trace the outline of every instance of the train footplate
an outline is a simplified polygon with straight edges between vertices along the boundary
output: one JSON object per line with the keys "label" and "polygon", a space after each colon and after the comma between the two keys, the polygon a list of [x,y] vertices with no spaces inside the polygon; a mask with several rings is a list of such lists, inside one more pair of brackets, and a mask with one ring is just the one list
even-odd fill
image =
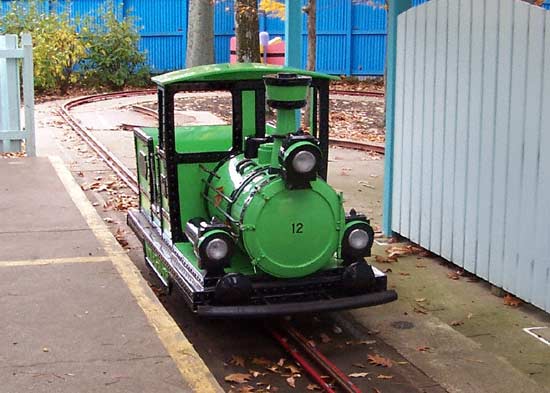
{"label": "train footplate", "polygon": [[171,282],[176,284],[182,291],[192,310],[200,316],[215,318],[251,318],[348,309],[373,306],[387,303],[397,299],[397,292],[387,289],[387,276],[373,265],[374,285],[366,292],[351,292],[345,288],[346,282],[345,267],[322,270],[305,278],[282,280],[265,275],[252,277],[250,284],[250,296],[246,302],[231,304],[222,304],[216,300],[217,280],[213,277],[207,277],[203,271],[198,270],[164,239],[157,228],[151,224],[139,210],[130,210],[128,214],[128,223],[138,236],[146,248],[158,255],[158,262],[165,266]]}

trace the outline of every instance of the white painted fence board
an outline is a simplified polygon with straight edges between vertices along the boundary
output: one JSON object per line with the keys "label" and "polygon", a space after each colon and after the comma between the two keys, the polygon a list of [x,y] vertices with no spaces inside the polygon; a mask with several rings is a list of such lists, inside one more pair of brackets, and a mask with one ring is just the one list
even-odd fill
{"label": "white painted fence board", "polygon": [[445,105],[444,147],[443,199],[442,232],[442,246],[441,255],[445,258],[450,260],[452,256],[453,230],[453,209],[454,183],[456,136],[457,117],[458,75],[459,9],[460,1],[450,1],[448,4],[448,29],[447,74],[447,79]]}
{"label": "white painted fence board", "polygon": [[495,138],[495,110],[496,86],[497,82],[495,78],[497,67],[496,61],[498,40],[498,20],[493,14],[498,8],[498,0],[487,0],[483,2],[485,6],[484,37],[484,57],[482,77],[482,100],[481,111],[482,115],[481,122],[481,140],[480,149],[482,156],[480,163],[478,201],[478,222],[477,241],[476,274],[487,280],[489,276],[489,257],[491,226],[491,213],[494,148]]}
{"label": "white painted fence board", "polygon": [[405,237],[410,237],[410,214],[411,202],[412,152],[413,118],[414,114],[413,107],[415,99],[414,70],[415,59],[417,55],[416,50],[416,20],[415,15],[406,14],[407,32],[405,47],[407,48],[404,66],[406,70],[404,82],[404,103],[403,107],[404,119],[402,131],[403,139],[402,164],[401,207],[401,213],[400,226],[401,232]]}
{"label": "white painted fence board", "polygon": [[470,84],[471,71],[470,66],[470,48],[472,24],[472,0],[464,0],[459,3],[458,68],[457,72],[458,84],[456,112],[455,153],[454,182],[453,187],[454,191],[452,197],[453,212],[452,221],[452,243],[451,258],[453,262],[460,266],[464,265],[463,253],[464,247],[465,208],[466,171],[468,159],[468,149],[467,151],[468,137],[469,107],[468,103]]}
{"label": "white painted fence board", "polygon": [[[394,150],[395,158],[393,168],[394,173],[393,182],[392,208],[393,212],[392,219],[392,228],[400,228],[401,214],[401,199],[402,191],[401,186],[403,177],[402,174],[403,136],[402,132],[395,132],[394,137]],[[396,62],[396,86],[400,87],[396,89],[395,100],[395,117],[394,121],[396,130],[403,130],[403,121],[404,116],[403,112],[404,106],[404,81],[405,69],[406,50],[402,50],[397,53]],[[400,48],[405,48],[405,38],[407,34],[407,19],[401,14],[398,19],[397,44]]]}
{"label": "white painted fence board", "polygon": [[550,74],[550,17],[548,12],[517,0],[433,0],[407,12],[399,18],[397,70],[396,149],[394,187],[394,211],[397,216],[391,223],[394,230],[458,265],[540,307],[550,311],[550,209],[547,205],[550,198],[550,79],[543,76]]}
{"label": "white painted fence board", "polygon": [[415,90],[422,93],[413,100],[412,148],[410,189],[411,187],[410,234],[410,239],[417,243],[420,241],[420,218],[421,210],[422,168],[423,154],[424,110],[425,68],[426,26],[426,7],[419,7],[416,14],[416,41],[414,71],[414,82]]}
{"label": "white painted fence board", "polygon": [[445,119],[446,74],[447,54],[447,28],[448,0],[441,0],[431,3],[428,3],[428,7],[436,9],[436,45],[435,62],[436,66],[435,73],[434,119],[433,168],[433,184],[432,188],[430,249],[437,254],[441,254],[442,234],[442,216],[443,208],[442,204],[443,188],[444,139]]}
{"label": "white painted fence board", "polygon": [[496,122],[497,138],[495,147],[492,208],[490,262],[490,279],[496,283],[503,283],[504,269],[504,237],[506,209],[506,184],[509,137],[510,131],[509,118],[511,94],[511,81],[513,18],[513,9],[514,3],[510,1],[499,2],[498,14],[499,20],[497,70]]}
{"label": "white painted fence board", "polygon": [[527,300],[531,300],[532,279],[538,279],[534,276],[535,254],[535,248],[532,244],[532,231],[537,213],[535,209],[536,201],[537,175],[539,157],[538,156],[540,137],[540,123],[542,110],[541,103],[541,89],[543,84],[539,76],[543,75],[544,31],[544,15],[531,8],[529,14],[528,52],[527,65],[525,110],[525,137],[523,145],[523,155],[521,197],[521,215],[519,239],[520,243],[519,260],[520,270],[519,274],[518,291],[525,294]]}
{"label": "white painted fence board", "polygon": [[507,204],[504,245],[505,249],[505,266],[506,274],[503,281],[503,287],[512,292],[516,292],[519,269],[519,242],[518,225],[520,217],[522,162],[522,148],[524,137],[525,104],[527,61],[527,50],[529,6],[515,1],[514,6],[514,33],[513,40],[512,79],[510,120],[510,133],[508,154],[507,191]]}
{"label": "white painted fence board", "polygon": [[468,100],[469,109],[468,130],[468,154],[466,188],[466,207],[464,243],[464,268],[474,273],[476,267],[477,242],[478,228],[478,195],[479,185],[481,120],[482,116],[483,77],[482,72],[484,61],[484,29],[485,25],[484,10],[484,1],[473,1],[472,6],[471,59],[470,64],[471,68],[470,89]]}
{"label": "white painted fence board", "polygon": [[426,13],[425,58],[431,61],[426,61],[425,68],[423,116],[422,146],[423,152],[422,156],[421,189],[422,200],[420,216],[420,238],[419,242],[423,247],[430,248],[432,207],[433,181],[434,154],[433,153],[434,133],[435,80],[437,31],[436,32],[437,20],[437,7],[427,7]]}
{"label": "white painted fence board", "polygon": [[[21,150],[21,140],[26,139],[27,153],[31,156],[35,155],[34,141],[34,90],[32,56],[32,44],[30,35],[22,34],[22,48],[18,44],[18,37],[14,35],[0,35],[0,152],[12,152]],[[20,59],[23,59],[24,79],[23,87],[25,92],[25,107],[26,125],[25,132],[22,131],[20,105],[21,107],[21,98],[20,93],[21,89],[20,66]]]}
{"label": "white painted fence board", "polygon": [[[539,159],[536,180],[536,208],[534,239],[535,237],[534,256],[534,270],[533,274],[535,281],[532,286],[532,294],[531,303],[550,311],[550,224],[550,210],[547,205],[550,198],[550,110],[550,78],[545,78],[542,84],[542,93],[540,99],[540,105],[542,109],[540,115],[540,138],[537,155]],[[543,44],[542,72],[550,72],[550,13],[546,13],[545,18],[545,28]]]}

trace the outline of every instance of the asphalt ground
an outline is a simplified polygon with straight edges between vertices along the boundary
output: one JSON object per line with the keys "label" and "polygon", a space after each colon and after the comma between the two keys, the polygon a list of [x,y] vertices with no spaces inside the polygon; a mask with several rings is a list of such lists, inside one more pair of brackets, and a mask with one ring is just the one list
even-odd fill
{"label": "asphalt ground", "polygon": [[[343,356],[344,369],[351,364],[350,372],[362,371],[361,367],[354,367],[355,359],[347,353],[355,352],[364,361],[357,363],[364,365],[365,356],[377,351],[392,359],[397,366],[390,369],[374,367],[365,370],[371,374],[363,378],[368,391],[376,388],[382,392],[395,391],[444,391],[441,386],[450,392],[543,392],[549,384],[550,359],[546,348],[520,331],[524,327],[549,325],[548,315],[524,306],[518,310],[503,305],[500,299],[491,295],[485,284],[472,280],[449,280],[447,275],[454,272],[453,268],[438,258],[412,255],[400,259],[398,264],[380,264],[381,269],[390,269],[390,285],[398,290],[402,298],[391,305],[325,316],[318,323],[316,318],[305,319],[316,323],[308,325],[308,334],[334,357]],[[265,334],[261,327],[241,322],[217,323],[212,325],[211,321],[198,321],[182,307],[177,293],[161,299],[219,379],[231,373],[242,372],[254,365],[251,361],[262,354],[273,362],[286,356]],[[346,194],[346,205],[357,207],[372,217],[375,224],[380,223],[383,160],[379,157],[342,149],[332,149],[331,156],[329,183]],[[109,175],[72,133],[47,115],[45,121],[63,147],[60,152],[69,164],[78,181],[89,183],[96,177]],[[124,213],[99,208],[106,201],[105,192],[88,193],[102,215],[106,216],[114,233],[124,226]],[[122,132],[99,130],[97,135],[110,133],[108,146],[123,157],[129,149],[128,142],[132,138]],[[143,266],[139,245],[133,243],[129,234],[130,255],[154,287],[157,283]],[[287,386],[280,374],[274,372],[273,386],[290,391],[301,391],[305,378],[298,378],[296,390]],[[384,257],[386,247],[375,247],[375,253]],[[231,363],[240,363],[240,358],[245,358],[245,368]],[[377,375],[392,375],[392,379],[379,379]],[[118,102],[117,107],[126,106],[129,102]],[[346,344],[355,340],[363,344]]]}

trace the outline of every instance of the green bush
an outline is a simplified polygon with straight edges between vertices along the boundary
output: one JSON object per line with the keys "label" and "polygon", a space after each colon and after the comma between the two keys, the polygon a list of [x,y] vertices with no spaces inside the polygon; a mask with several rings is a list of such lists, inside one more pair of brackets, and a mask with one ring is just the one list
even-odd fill
{"label": "green bush", "polygon": [[100,11],[97,18],[88,17],[82,24],[81,37],[86,47],[86,56],[80,64],[82,74],[87,85],[94,86],[102,86],[117,90],[127,85],[138,86],[146,85],[149,81],[150,71],[145,63],[146,57],[138,48],[139,35],[136,29],[133,17],[126,17],[122,20],[118,20],[112,2],[108,2]]}
{"label": "green bush", "polygon": [[35,88],[40,91],[49,91],[58,90],[62,93],[66,92],[70,85],[76,82],[78,78],[74,73],[76,64],[81,60],[85,53],[84,43],[79,39],[75,26],[71,24],[67,9],[59,13],[43,13],[37,1],[31,1],[26,3],[12,2],[10,9],[4,18],[0,19],[0,33],[5,34],[19,34],[23,32],[31,32],[33,39]]}

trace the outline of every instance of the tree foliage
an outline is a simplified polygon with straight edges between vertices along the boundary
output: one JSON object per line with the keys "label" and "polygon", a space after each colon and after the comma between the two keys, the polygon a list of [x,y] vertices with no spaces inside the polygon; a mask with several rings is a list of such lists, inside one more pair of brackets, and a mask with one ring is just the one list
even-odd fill
{"label": "tree foliage", "polygon": [[86,49],[86,54],[80,63],[84,83],[94,86],[104,86],[111,89],[120,89],[126,85],[143,85],[148,81],[149,69],[145,62],[147,57],[138,48],[139,35],[135,26],[134,18],[128,16],[121,20],[118,19],[112,1],[101,7],[98,17],[88,17],[84,20],[81,31],[81,37]]}
{"label": "tree foliage", "polygon": [[85,53],[85,46],[78,36],[75,26],[71,24],[67,9],[57,13],[43,13],[36,1],[32,1],[27,4],[14,2],[4,18],[0,20],[0,33],[5,34],[19,34],[23,32],[31,32],[33,37],[34,55],[34,69],[35,85],[38,91],[59,90],[64,94],[70,85],[78,79],[75,73],[75,66]]}

